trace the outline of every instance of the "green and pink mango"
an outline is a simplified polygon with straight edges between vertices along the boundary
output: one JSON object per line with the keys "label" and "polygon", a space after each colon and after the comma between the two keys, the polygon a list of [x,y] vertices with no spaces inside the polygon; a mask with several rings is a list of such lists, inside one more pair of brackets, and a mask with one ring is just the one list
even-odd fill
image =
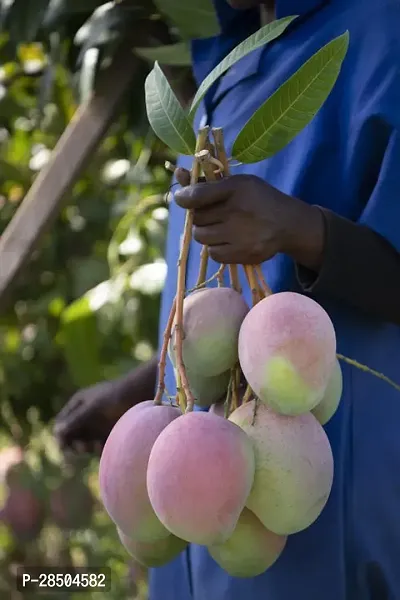
{"label": "green and pink mango", "polygon": [[185,541],[179,539],[172,535],[167,537],[150,543],[140,542],[134,540],[125,535],[122,531],[117,528],[117,531],[122,544],[130,555],[140,564],[148,568],[156,568],[166,565],[184,551],[188,545]]}
{"label": "green and pink mango", "polygon": [[239,358],[241,367],[246,379],[258,397],[275,411],[287,415],[299,415],[312,410],[323,399],[336,359],[336,339],[334,327],[328,315],[322,307],[312,299],[300,294],[289,292],[283,292],[267,297],[253,307],[244,320],[239,335]]}
{"label": "green and pink mango", "polygon": [[261,575],[275,563],[285,548],[287,537],[278,535],[266,529],[255,515],[245,507],[231,536],[226,542],[208,548],[210,554],[220,567],[233,577],[247,578]]}
{"label": "green and pink mango", "polygon": [[231,536],[251,490],[254,478],[254,453],[251,441],[239,427],[220,417],[207,413],[193,412],[184,415],[170,423],[157,438],[150,455],[147,474],[147,487],[151,503],[156,514],[165,527],[177,537],[192,543],[207,545],[223,542]]}
{"label": "green and pink mango", "polygon": [[280,535],[289,535],[304,530],[316,520],[325,506],[331,491],[334,467],[331,447],[324,429],[311,413],[293,417],[280,415],[259,402],[255,413],[255,402],[251,401],[241,406],[231,414],[230,421],[240,426],[252,441],[256,459],[254,483],[246,505],[270,531]]}
{"label": "green and pink mango", "polygon": [[[183,325],[184,338],[183,343],[183,359],[186,369],[194,375],[204,377],[211,377],[223,374],[233,367],[238,359],[238,338],[241,325],[249,310],[245,301],[241,295],[230,288],[207,288],[196,292],[186,297],[184,302]],[[176,340],[174,321],[173,332],[169,346],[169,355],[175,368],[176,366],[176,358],[174,348]]]}
{"label": "green and pink mango", "polygon": [[[191,391],[195,399],[195,404],[204,408],[208,408],[213,404],[226,398],[228,388],[230,379],[230,371],[211,377],[203,377],[186,370],[186,373]],[[177,373],[175,368],[175,376],[177,381]]]}
{"label": "green and pink mango", "polygon": [[122,532],[129,537],[141,542],[150,543],[169,536],[169,533],[161,523],[154,512],[149,499],[146,484],[147,469],[149,457],[154,443],[164,428],[181,415],[180,410],[171,406],[155,406],[152,400],[135,406],[126,412],[115,425],[107,440],[101,456],[99,476],[101,498],[105,508],[111,518]]}
{"label": "green and pink mango", "polygon": [[339,406],[343,390],[343,377],[341,367],[339,361],[336,360],[332,374],[323,398],[319,404],[312,410],[312,412],[319,422],[324,425],[334,416]]}

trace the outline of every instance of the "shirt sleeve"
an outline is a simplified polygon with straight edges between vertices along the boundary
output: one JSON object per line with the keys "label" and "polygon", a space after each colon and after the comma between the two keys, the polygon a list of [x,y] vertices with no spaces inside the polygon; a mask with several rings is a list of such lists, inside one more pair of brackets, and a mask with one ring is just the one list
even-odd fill
{"label": "shirt sleeve", "polygon": [[[321,269],[317,275],[297,264],[297,277],[304,291],[315,294],[329,295],[383,321],[390,322],[400,325],[400,89],[400,46],[394,24],[398,22],[398,8],[387,4],[382,14],[386,18],[383,36],[381,28],[371,28],[367,34],[361,36],[361,47],[355,46],[356,56],[351,64],[352,71],[346,105],[351,116],[349,126],[349,138],[353,138],[352,147],[357,149],[358,173],[366,174],[376,172],[375,182],[368,191],[366,198],[360,197],[361,214],[352,221],[322,208],[325,224],[325,245]],[[372,132],[361,144],[362,131],[369,124]],[[374,47],[374,51],[367,60],[366,47]],[[380,163],[373,165],[375,159]]]}
{"label": "shirt sleeve", "polygon": [[[353,222],[325,209],[321,209],[324,217],[326,233],[322,267],[318,275],[297,264],[298,281],[306,293],[329,295],[381,320],[400,325],[400,254],[392,244],[380,234],[364,224]],[[400,231],[400,214],[396,224]]]}

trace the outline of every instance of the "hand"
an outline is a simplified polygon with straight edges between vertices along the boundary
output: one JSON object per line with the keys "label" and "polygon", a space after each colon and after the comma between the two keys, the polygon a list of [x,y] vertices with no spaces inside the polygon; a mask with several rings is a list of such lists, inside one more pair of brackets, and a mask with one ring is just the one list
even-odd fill
{"label": "hand", "polygon": [[79,452],[99,453],[114,425],[121,416],[132,406],[139,403],[153,398],[157,372],[157,356],[117,380],[103,382],[79,391],[72,397],[57,417],[54,430],[55,435],[63,450],[70,449]]}
{"label": "hand", "polygon": [[78,453],[92,453],[99,454],[112,428],[123,412],[119,406],[118,393],[114,382],[106,381],[85,389],[80,390],[70,399],[56,418],[54,433],[63,450],[72,450]]}
{"label": "hand", "polygon": [[[236,175],[213,182],[201,182],[194,185],[187,185],[175,193],[175,200],[182,208],[194,210],[194,239],[200,243],[208,246],[210,255],[215,261],[225,264],[260,264],[279,253],[287,254],[304,267],[317,270],[321,264],[324,242],[324,221],[321,210],[316,207],[284,194],[260,178],[252,175]],[[175,174],[179,182],[187,184],[187,172],[179,168]]]}

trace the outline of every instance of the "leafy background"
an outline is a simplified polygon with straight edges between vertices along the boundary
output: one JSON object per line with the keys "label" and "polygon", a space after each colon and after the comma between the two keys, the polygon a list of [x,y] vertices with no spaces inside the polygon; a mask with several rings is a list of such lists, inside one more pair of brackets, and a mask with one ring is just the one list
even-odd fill
{"label": "leafy background", "polygon": [[[32,491],[33,501],[14,491],[29,522],[22,535],[18,527],[0,526],[0,594],[13,600],[40,596],[15,591],[15,573],[18,565],[80,565],[109,566],[113,573],[113,588],[104,598],[146,598],[145,571],[132,563],[118,541],[113,527],[97,502],[97,459],[90,456],[79,462],[65,462],[51,436],[53,418],[77,388],[123,374],[152,355],[156,347],[160,294],[167,270],[163,255],[168,211],[167,194],[170,178],[162,165],[175,157],[151,133],[145,112],[144,81],[154,60],[163,57],[163,66],[182,101],[190,99],[194,92],[187,39],[216,33],[218,26],[211,2],[185,2],[178,0],[127,0],[105,3],[98,0],[1,0],[0,13],[0,235],[4,231],[81,102],[88,97],[99,72],[113,54],[122,38],[130,39],[133,53],[142,58],[139,72],[114,123],[74,188],[53,226],[12,290],[11,300],[0,313],[0,474],[2,499],[6,501],[11,489],[4,480],[11,463],[21,460],[18,448],[23,448],[29,476],[21,487]],[[51,505],[54,490],[76,472],[84,483],[64,495],[71,516],[68,523],[53,516]],[[88,509],[86,522],[80,523],[73,502],[74,495],[82,499],[89,488],[95,499],[94,511]],[[35,516],[35,500],[42,506],[43,518]],[[93,595],[101,600],[101,592]],[[69,594],[65,598],[82,596]]]}

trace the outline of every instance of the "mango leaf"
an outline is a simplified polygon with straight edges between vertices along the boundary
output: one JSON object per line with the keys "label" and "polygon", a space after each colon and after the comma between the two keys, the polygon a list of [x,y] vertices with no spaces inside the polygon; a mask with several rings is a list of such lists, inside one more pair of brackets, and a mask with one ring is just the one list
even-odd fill
{"label": "mango leaf", "polygon": [[181,42],[179,43],[155,47],[137,48],[133,51],[140,57],[153,63],[153,62],[157,61],[162,64],[176,66],[191,66],[191,54],[189,44],[185,42]]}
{"label": "mango leaf", "polygon": [[103,376],[100,355],[100,340],[97,322],[96,314],[93,310],[87,297],[83,296],[74,302],[65,309],[62,315],[61,322],[61,333],[66,361],[72,378],[74,383],[77,387],[85,387],[96,383],[101,380]]}
{"label": "mango leaf", "polygon": [[196,142],[194,131],[181,105],[175,95],[168,81],[157,62],[156,62],[153,69],[148,76],[145,83],[146,109],[149,122],[156,135],[170,148],[178,153],[188,155],[194,154]]}
{"label": "mango leaf", "polygon": [[237,62],[255,50],[271,42],[280,36],[297,16],[290,16],[275,21],[264,26],[241,43],[218,64],[204,80],[200,86],[192,102],[189,114],[191,119],[193,120],[197,109],[202,99],[213,84]]}
{"label": "mango leaf", "polygon": [[233,145],[232,156],[241,163],[256,163],[275,155],[297,136],[312,120],[327,99],[336,82],[349,45],[349,34],[348,31],[334,39],[319,50],[262,105],[249,120],[237,137]]}
{"label": "mango leaf", "polygon": [[155,0],[154,2],[159,11],[172,21],[178,28],[182,37],[192,39],[206,38],[215,36],[220,33],[220,28],[218,18],[212,0]]}

